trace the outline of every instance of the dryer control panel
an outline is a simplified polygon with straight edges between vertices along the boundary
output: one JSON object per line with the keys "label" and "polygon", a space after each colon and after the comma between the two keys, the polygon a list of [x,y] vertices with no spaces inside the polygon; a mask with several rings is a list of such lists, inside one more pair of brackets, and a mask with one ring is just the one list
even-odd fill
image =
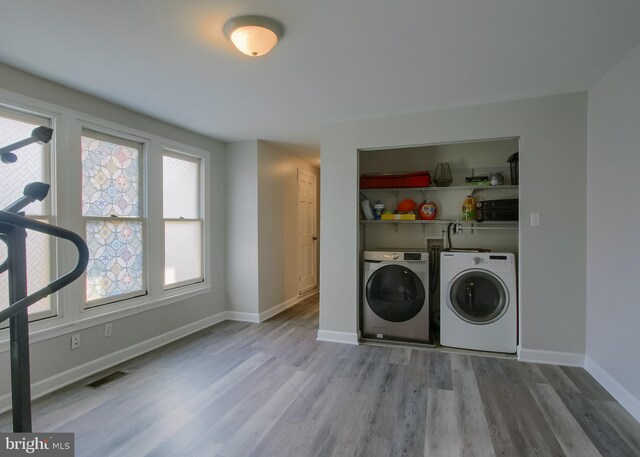
{"label": "dryer control panel", "polygon": [[363,257],[364,261],[377,262],[428,262],[428,252],[419,250],[405,250],[400,249],[396,250],[385,250],[365,251]]}

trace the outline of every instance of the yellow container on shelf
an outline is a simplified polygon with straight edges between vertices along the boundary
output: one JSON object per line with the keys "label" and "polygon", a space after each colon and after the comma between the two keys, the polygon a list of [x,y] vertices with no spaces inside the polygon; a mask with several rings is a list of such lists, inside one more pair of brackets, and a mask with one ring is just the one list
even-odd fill
{"label": "yellow container on shelf", "polygon": [[474,199],[470,194],[463,203],[462,208],[462,220],[476,220],[476,204]]}
{"label": "yellow container on shelf", "polygon": [[416,215],[414,214],[382,214],[381,216],[381,220],[416,220]]}

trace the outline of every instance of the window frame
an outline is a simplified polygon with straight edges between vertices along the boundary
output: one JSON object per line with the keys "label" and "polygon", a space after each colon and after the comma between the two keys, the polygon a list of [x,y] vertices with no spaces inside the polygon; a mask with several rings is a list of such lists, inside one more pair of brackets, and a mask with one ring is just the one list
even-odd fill
{"label": "window frame", "polygon": [[[19,103],[7,103],[3,100],[0,104],[0,116],[14,121],[46,126],[54,129],[54,135],[49,143],[43,145],[43,180],[50,185],[49,193],[42,203],[42,214],[29,214],[27,206],[25,216],[38,221],[50,224],[55,224],[55,213],[57,194],[54,164],[56,160],[56,138],[55,134],[56,124],[56,114],[42,110],[32,110]],[[49,310],[29,313],[29,322],[32,323],[61,316],[61,310],[59,305],[58,294],[52,294],[47,297],[49,302]],[[58,250],[55,238],[48,236],[47,244],[48,254],[48,284],[58,275]],[[9,320],[0,323],[0,329],[8,328]],[[45,125],[40,121],[46,121]],[[20,160],[18,149],[18,160]],[[6,163],[0,166],[7,166]]]}
{"label": "window frame", "polygon": [[201,229],[200,236],[200,247],[202,254],[200,261],[200,277],[181,281],[169,284],[166,283],[166,276],[163,274],[163,287],[163,291],[169,291],[195,284],[201,284],[206,282],[206,268],[205,270],[207,250],[205,252],[205,245],[206,237],[205,233],[206,227],[205,222],[205,202],[206,200],[204,166],[205,158],[171,148],[162,147],[162,184],[164,190],[164,156],[180,160],[196,163],[198,166],[198,184],[197,188],[198,196],[198,208],[199,218],[194,219],[188,218],[168,218],[164,216],[164,207],[162,212],[163,254],[163,273],[166,267],[166,254],[165,250],[166,242],[166,222],[200,222]]}
{"label": "window frame", "polygon": [[[139,147],[138,167],[139,171],[138,180],[139,178],[138,198],[140,209],[140,215],[136,217],[110,216],[85,216],[82,212],[82,198],[80,198],[80,207],[79,212],[83,225],[83,237],[86,242],[86,230],[88,221],[133,221],[141,223],[142,243],[143,248],[142,259],[142,276],[143,286],[141,290],[120,294],[116,296],[106,297],[91,300],[87,300],[87,291],[86,272],[84,276],[84,282],[83,311],[115,303],[123,302],[140,297],[149,296],[149,276],[147,255],[148,251],[148,234],[147,229],[148,219],[146,199],[147,168],[146,163],[148,144],[148,140],[127,133],[85,123],[81,123],[80,134],[80,151],[82,155],[82,138],[86,136],[97,140],[108,141],[115,140],[113,144],[121,144],[128,147]],[[80,169],[82,172],[82,159],[80,155]],[[82,176],[78,182],[82,187]],[[117,142],[121,140],[124,144]]]}
{"label": "window frame", "polygon": [[[222,151],[217,145],[203,146],[196,140],[188,144],[167,137],[157,125],[138,127],[146,125],[138,119],[130,126],[109,119],[120,118],[118,110],[99,116],[8,90],[0,87],[0,106],[8,110],[52,119],[50,127],[54,129],[54,141],[50,142],[51,191],[49,197],[51,223],[80,234],[85,230],[78,190],[81,186],[81,132],[83,128],[144,143],[145,147],[143,161],[146,197],[144,206],[149,227],[162,226],[162,162],[156,158],[161,157],[163,149],[178,151],[201,159],[204,194],[209,204],[223,204],[223,194],[211,195],[211,189],[216,188],[220,192],[221,171],[211,168],[213,157]],[[213,226],[220,228],[220,221],[210,220],[211,210],[205,206],[201,216],[204,220],[203,239],[203,269],[204,281],[170,290],[163,290],[163,268],[156,267],[164,260],[159,248],[154,253],[148,249],[149,244],[163,248],[159,243],[164,241],[162,229],[147,231],[146,257],[147,261],[147,286],[148,294],[86,309],[84,305],[86,294],[84,276],[51,296],[56,302],[57,315],[32,321],[29,326],[31,343],[43,342],[114,321],[169,307],[180,306],[199,296],[209,296],[213,290],[213,284],[219,284],[219,277],[211,275],[218,270],[213,269],[211,249],[214,244],[224,247],[220,232],[212,233]],[[51,272],[52,280],[71,270],[76,264],[77,254],[73,244],[57,240],[53,244],[51,259],[55,268]],[[0,328],[0,354],[9,351],[9,328]],[[170,129],[167,135],[180,138],[180,133]]]}

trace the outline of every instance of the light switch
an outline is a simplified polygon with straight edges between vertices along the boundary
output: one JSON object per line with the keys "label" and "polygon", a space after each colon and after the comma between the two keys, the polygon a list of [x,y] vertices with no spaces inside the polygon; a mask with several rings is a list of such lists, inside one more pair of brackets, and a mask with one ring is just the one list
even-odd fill
{"label": "light switch", "polygon": [[537,213],[531,213],[530,216],[531,226],[541,226],[540,213],[535,212]]}

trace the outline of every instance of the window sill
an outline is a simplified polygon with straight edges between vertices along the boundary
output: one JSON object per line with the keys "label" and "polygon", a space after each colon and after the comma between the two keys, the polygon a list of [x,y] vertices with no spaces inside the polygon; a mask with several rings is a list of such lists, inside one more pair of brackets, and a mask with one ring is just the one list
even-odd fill
{"label": "window sill", "polygon": [[[39,321],[44,325],[39,328],[33,328],[35,323],[30,324],[31,329],[29,337],[30,344],[39,342],[65,335],[69,333],[86,329],[155,309],[212,292],[211,285],[167,295],[149,302],[148,296],[144,296],[146,301],[130,305],[125,308],[114,309],[106,305],[87,309],[80,313],[79,318],[73,321],[65,322],[62,317],[55,317]],[[2,329],[0,333],[0,353],[10,351],[9,329]]]}

